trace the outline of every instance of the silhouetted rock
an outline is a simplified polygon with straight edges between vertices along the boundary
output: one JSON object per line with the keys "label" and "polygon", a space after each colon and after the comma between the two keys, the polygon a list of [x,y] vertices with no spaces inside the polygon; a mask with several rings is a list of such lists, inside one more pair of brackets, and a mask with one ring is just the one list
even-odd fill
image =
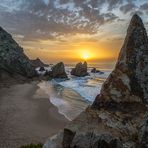
{"label": "silhouetted rock", "polygon": [[71,74],[72,75],[80,77],[87,76],[88,75],[87,70],[87,62],[85,62],[82,64],[81,62],[77,64],[75,68],[72,69]]}
{"label": "silhouetted rock", "polygon": [[39,67],[48,67],[50,65],[45,64],[38,58],[34,59],[36,60],[31,60],[32,65],[36,68]]}
{"label": "silhouetted rock", "polygon": [[93,68],[91,71],[91,73],[96,73],[103,74],[105,73],[101,71],[96,69],[97,68]]}
{"label": "silhouetted rock", "polygon": [[25,77],[31,77],[35,76],[35,70],[31,63],[31,62],[28,57],[24,54],[23,49],[15,42],[10,34],[9,34],[4,30],[0,27],[0,69],[6,72],[11,75],[19,74]]}
{"label": "silhouetted rock", "polygon": [[65,67],[63,62],[61,62],[57,64],[52,67],[52,71],[50,75],[52,75],[53,78],[68,78],[66,72],[65,71]]}
{"label": "silhouetted rock", "polygon": [[44,67],[40,67],[39,70],[39,71],[43,72],[41,71],[45,71],[45,68]]}
{"label": "silhouetted rock", "polygon": [[[140,17],[136,15],[134,15],[129,26],[124,44],[122,48],[115,68],[106,81],[103,86],[100,95],[97,96],[92,106],[89,107],[83,112],[75,119],[66,126],[64,130],[57,135],[57,137],[52,138],[46,143],[45,148],[49,148],[51,146],[55,146],[52,148],[118,148],[140,148],[143,144],[142,148],[146,148],[148,132],[147,131],[147,115],[143,123],[143,121],[146,112],[148,112],[147,101],[148,103],[148,40],[145,28]],[[142,124],[140,131],[138,127]],[[71,139],[68,142],[67,139]]]}

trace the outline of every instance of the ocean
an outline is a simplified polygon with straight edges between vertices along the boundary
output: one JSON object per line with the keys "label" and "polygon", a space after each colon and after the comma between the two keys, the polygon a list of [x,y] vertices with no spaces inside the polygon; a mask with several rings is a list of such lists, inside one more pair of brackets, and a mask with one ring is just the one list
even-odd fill
{"label": "ocean", "polygon": [[[77,116],[84,110],[85,110],[87,106],[92,104],[95,98],[100,92],[102,85],[111,72],[113,68],[114,65],[110,66],[105,65],[101,64],[102,65],[89,65],[88,68],[88,73],[91,75],[84,77],[79,77],[71,76],[70,73],[71,69],[75,66],[70,65],[66,65],[65,70],[66,68],[66,73],[68,74],[69,80],[55,79],[54,79],[50,81],[43,81],[38,84],[39,88],[46,93],[49,97],[50,102],[57,107],[60,114],[64,115],[67,119],[71,121],[72,120]],[[104,74],[94,73],[96,74],[92,73],[91,72],[92,67],[95,67],[100,70],[104,72]]]}

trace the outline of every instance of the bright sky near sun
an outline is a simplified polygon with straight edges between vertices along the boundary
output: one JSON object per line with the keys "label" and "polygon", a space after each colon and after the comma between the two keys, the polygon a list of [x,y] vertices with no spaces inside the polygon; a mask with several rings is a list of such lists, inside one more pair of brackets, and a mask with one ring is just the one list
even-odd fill
{"label": "bright sky near sun", "polygon": [[148,29],[148,0],[80,0],[14,0],[0,0],[0,25],[7,31],[12,34],[18,43],[24,48],[25,52],[29,57],[33,59],[37,57],[41,58],[44,62],[55,62],[62,61],[66,63],[75,62],[79,61],[84,60],[95,62],[102,61],[111,61],[116,60],[119,51],[122,45],[130,19],[134,13],[139,14],[142,18],[144,22],[146,29]]}

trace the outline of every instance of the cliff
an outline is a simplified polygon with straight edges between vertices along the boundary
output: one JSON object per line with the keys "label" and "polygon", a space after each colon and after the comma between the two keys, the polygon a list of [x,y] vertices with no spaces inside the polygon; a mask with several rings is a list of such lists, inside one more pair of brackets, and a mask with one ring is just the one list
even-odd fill
{"label": "cliff", "polygon": [[44,148],[109,148],[148,148],[148,133],[147,116],[144,114],[148,112],[147,104],[148,100],[148,38],[144,26],[140,17],[135,14],[132,18],[128,29],[125,41],[122,48],[115,68],[106,81],[103,85],[101,92],[96,98],[92,106],[89,107],[83,112],[60,132],[55,136],[50,138],[44,146]]}
{"label": "cliff", "polygon": [[2,80],[5,76],[6,75],[12,77],[10,76],[19,75],[25,77],[30,78],[34,76],[35,76],[35,70],[31,63],[31,62],[28,57],[24,54],[23,50],[15,41],[10,34],[6,32],[3,28],[0,27],[0,77]]}

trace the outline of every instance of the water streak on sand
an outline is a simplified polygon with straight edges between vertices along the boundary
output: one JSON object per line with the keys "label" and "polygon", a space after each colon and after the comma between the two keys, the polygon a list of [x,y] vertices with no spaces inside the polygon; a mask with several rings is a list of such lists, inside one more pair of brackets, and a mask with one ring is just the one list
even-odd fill
{"label": "water streak on sand", "polygon": [[[106,78],[109,74],[111,72],[107,71],[106,70],[104,74],[91,74],[90,72],[90,76],[84,77],[80,77],[82,78],[71,76],[69,73],[69,80],[65,80],[65,81],[59,79],[46,82],[44,81],[38,84],[41,89],[45,91],[46,94],[48,94],[50,101],[53,104],[58,108],[59,113],[63,114],[67,119],[72,120],[82,112],[87,106],[93,102],[97,94],[101,93],[100,92],[101,87]],[[70,71],[68,68],[66,68],[67,74],[69,70]]]}

